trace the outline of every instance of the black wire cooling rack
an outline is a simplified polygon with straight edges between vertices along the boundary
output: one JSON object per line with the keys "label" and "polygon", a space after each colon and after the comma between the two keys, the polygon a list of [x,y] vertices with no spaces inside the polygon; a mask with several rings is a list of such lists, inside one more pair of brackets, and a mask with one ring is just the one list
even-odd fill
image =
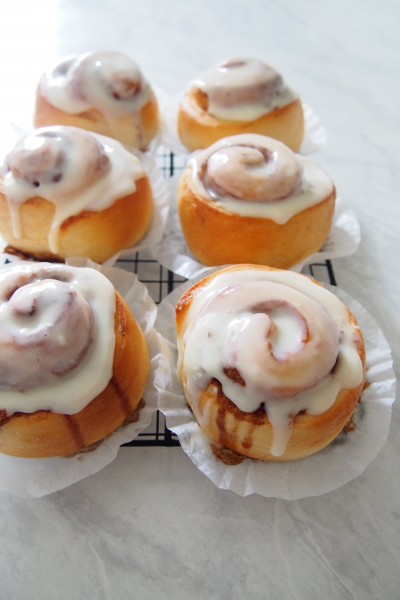
{"label": "black wire cooling rack", "polygon": [[[157,262],[148,250],[138,253],[131,259],[121,259],[117,261],[117,266],[137,274],[140,281],[146,285],[155,303],[159,304],[165,296],[186,280],[168,270]],[[176,436],[166,428],[164,415],[158,411],[153,416],[152,421],[146,430],[141,433],[131,442],[124,444],[124,446],[178,446],[179,442]],[[186,157],[176,156],[165,147],[161,147],[157,153],[156,160],[165,177],[169,178],[178,172],[182,171],[186,165]],[[310,275],[319,282],[325,282],[336,286],[336,281],[330,260],[322,263],[315,263],[304,268],[303,273]]]}

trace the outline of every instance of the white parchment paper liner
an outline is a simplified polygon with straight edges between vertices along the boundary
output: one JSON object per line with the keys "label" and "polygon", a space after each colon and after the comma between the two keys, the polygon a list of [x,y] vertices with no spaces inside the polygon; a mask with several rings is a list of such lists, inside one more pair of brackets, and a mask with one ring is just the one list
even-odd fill
{"label": "white parchment paper liner", "polygon": [[[159,243],[162,239],[169,209],[169,205],[170,189],[161,171],[158,167],[153,157],[147,153],[143,153],[135,149],[128,150],[139,159],[150,180],[154,199],[154,209],[151,221],[148,229],[145,235],[135,246],[122,250],[111,257],[103,263],[106,266],[111,266],[120,258],[131,256],[137,252],[153,246]],[[11,151],[17,142],[22,136],[27,135],[28,131],[22,129],[18,126],[12,123],[7,123],[0,131],[4,131],[4,137],[0,145],[0,164],[2,164],[7,153]],[[0,252],[5,248],[6,244],[0,235]]]}
{"label": "white parchment paper liner", "polygon": [[120,269],[100,266],[86,259],[70,259],[69,264],[74,266],[95,268],[106,276],[125,300],[145,335],[150,357],[150,374],[143,395],[145,406],[141,409],[138,421],[120,428],[106,438],[98,448],[91,452],[79,454],[72,458],[61,457],[37,459],[18,458],[0,454],[0,489],[19,496],[28,497],[41,497],[66,487],[100,470],[114,460],[121,444],[131,441],[150,424],[152,414],[157,408],[157,393],[152,384],[158,363],[160,350],[160,337],[153,327],[157,312],[156,306],[150,297],[146,287],[138,280],[136,275]]}
{"label": "white parchment paper liner", "polygon": [[[367,355],[367,379],[371,385],[362,393],[362,401],[356,409],[355,418],[357,426],[355,431],[340,435],[326,448],[314,455],[297,461],[283,462],[254,461],[246,458],[240,465],[228,466],[216,459],[210,447],[210,438],[200,430],[187,404],[182,387],[176,376],[177,354],[175,320],[175,306],[182,293],[194,284],[193,279],[175,290],[158,306],[157,329],[164,337],[162,344],[162,353],[154,382],[159,394],[159,408],[165,415],[168,428],[178,435],[182,447],[196,466],[219,488],[231,490],[242,496],[256,493],[264,496],[295,500],[304,497],[321,495],[342,486],[362,473],[379,452],[387,439],[391,416],[391,406],[395,398],[395,381],[390,348],[379,327],[365,309],[356,301],[340,289],[329,285],[325,286],[343,301],[355,315],[364,337]],[[208,269],[207,274],[218,269]]]}
{"label": "white parchment paper liner", "polygon": [[[184,146],[179,137],[177,127],[177,118],[180,104],[183,98],[185,91],[169,97],[164,91],[158,96],[162,112],[163,122],[161,132],[161,141],[174,153],[180,155],[189,153],[188,149]],[[303,103],[303,109],[305,125],[304,137],[299,150],[299,154],[309,154],[322,149],[326,146],[327,140],[327,136],[326,131],[315,111],[308,105]]]}
{"label": "white parchment paper liner", "polygon": [[[178,173],[168,181],[171,194],[171,204],[169,216],[166,224],[163,238],[160,243],[152,247],[151,251],[156,260],[168,269],[181,276],[190,279],[202,274],[208,268],[197,260],[188,248],[181,229],[177,205],[177,187],[182,173]],[[336,198],[334,217],[329,235],[321,251],[313,254],[289,269],[299,273],[305,265],[350,255],[356,251],[360,243],[361,237],[359,221],[347,202],[340,197]]]}

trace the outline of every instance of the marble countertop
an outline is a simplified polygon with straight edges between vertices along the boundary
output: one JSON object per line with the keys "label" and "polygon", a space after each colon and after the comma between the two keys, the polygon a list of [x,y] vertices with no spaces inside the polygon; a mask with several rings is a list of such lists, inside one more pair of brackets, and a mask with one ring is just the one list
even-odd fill
{"label": "marble countertop", "polygon": [[[395,600],[400,594],[400,466],[400,407],[395,402],[389,438],[379,455],[356,480],[324,496],[288,501],[252,495],[245,498],[216,488],[191,462],[180,448],[122,448],[114,461],[98,473],[62,491],[37,499],[24,499],[0,491],[0,597],[6,599],[182,599],[354,599]],[[4,29],[0,43],[0,67],[3,83],[0,105],[3,119],[12,119],[24,105],[41,72],[57,56],[101,48],[121,50],[135,58],[150,81],[171,94],[181,91],[191,78],[227,55],[242,55],[263,58],[278,69],[320,117],[329,134],[326,148],[313,157],[332,177],[341,196],[351,204],[361,224],[362,241],[356,255],[333,261],[338,286],[362,303],[380,325],[392,349],[397,375],[400,351],[400,238],[399,165],[400,45],[399,35],[400,5],[389,1],[322,2],[210,0],[201,3],[124,0],[39,0],[34,3],[15,0],[2,7]]]}

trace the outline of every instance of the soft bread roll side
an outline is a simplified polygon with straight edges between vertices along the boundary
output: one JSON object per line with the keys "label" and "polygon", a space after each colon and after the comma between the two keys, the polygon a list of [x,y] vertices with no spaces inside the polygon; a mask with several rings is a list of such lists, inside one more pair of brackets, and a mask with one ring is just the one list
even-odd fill
{"label": "soft bread roll side", "polygon": [[102,263],[122,249],[131,247],[143,237],[150,223],[153,211],[153,198],[150,182],[146,176],[135,181],[136,188],[135,192],[117,200],[110,207],[98,212],[84,210],[77,215],[69,218],[61,225],[59,236],[59,253],[55,254],[50,251],[48,239],[48,235],[55,211],[54,205],[40,197],[31,198],[22,204],[19,210],[22,235],[21,239],[14,237],[8,203],[0,186],[0,233],[11,248],[40,260],[62,260],[69,256],[84,256],[98,263]]}
{"label": "soft bread roll side", "polygon": [[191,151],[207,148],[212,144],[222,138],[243,133],[255,133],[274,138],[282,142],[295,152],[299,149],[304,135],[304,117],[300,98],[285,106],[277,108],[255,120],[246,122],[234,121],[223,121],[213,116],[205,110],[199,97],[203,93],[198,90],[189,90],[182,101],[179,110],[177,124],[179,136],[183,144]]}
{"label": "soft bread roll side", "polygon": [[121,296],[116,292],[116,303],[115,326],[116,340],[113,364],[113,376],[106,388],[81,411],[72,415],[59,414],[42,410],[30,414],[18,412],[8,417],[4,411],[0,411],[0,452],[6,454],[19,457],[34,458],[61,456],[75,453],[100,440],[117,429],[136,408],[141,399],[149,372],[149,359],[147,345],[142,331]]}
{"label": "soft bread roll side", "polygon": [[153,93],[151,98],[140,110],[137,117],[140,119],[143,141],[139,140],[138,130],[133,124],[131,115],[122,115],[110,123],[98,109],[93,108],[79,114],[68,113],[50,104],[46,97],[39,88],[37,90],[34,122],[35,128],[54,125],[64,125],[77,127],[116,139],[125,146],[138,148],[144,151],[157,133],[159,128],[159,111],[157,101]]}
{"label": "soft bread roll side", "polygon": [[[300,413],[294,417],[292,431],[284,453],[280,456],[273,455],[270,451],[273,439],[273,429],[263,406],[254,412],[249,413],[241,410],[229,399],[224,395],[220,382],[215,379],[211,380],[194,404],[188,393],[186,374],[183,361],[181,375],[185,396],[197,419],[202,422],[202,428],[219,444],[242,455],[256,459],[265,460],[283,461],[299,459],[315,453],[328,445],[339,434],[354,412],[364,386],[366,367],[366,360],[363,339],[355,318],[346,308],[354,333],[354,339],[358,354],[362,362],[363,378],[359,385],[352,389],[340,389],[332,406],[323,413],[315,415]],[[182,337],[184,323],[192,302],[200,291],[214,279],[221,271],[209,276],[188,290],[181,298],[177,305],[176,316],[178,343],[180,353],[184,352],[184,343]],[[236,265],[223,270],[224,273],[251,269],[274,270],[269,268],[252,265]]]}
{"label": "soft bread roll side", "polygon": [[188,246],[198,260],[209,267],[233,263],[252,263],[287,269],[313,253],[319,251],[328,236],[331,226],[334,210],[336,193],[335,189],[321,202],[298,213],[283,224],[279,224],[270,219],[266,218],[244,216],[228,212],[207,198],[203,198],[191,182],[191,167],[187,166],[180,181],[178,193],[178,206],[182,230]]}

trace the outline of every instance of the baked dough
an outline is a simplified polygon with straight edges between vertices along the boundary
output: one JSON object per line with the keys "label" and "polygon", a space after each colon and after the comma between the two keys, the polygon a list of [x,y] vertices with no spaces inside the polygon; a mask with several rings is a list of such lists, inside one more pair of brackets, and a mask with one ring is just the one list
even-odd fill
{"label": "baked dough", "polygon": [[361,395],[365,378],[365,353],[362,335],[352,314],[335,296],[314,281],[296,273],[252,265],[235,265],[207,277],[185,292],[178,303],[176,311],[179,356],[178,373],[183,384],[185,395],[201,428],[217,443],[238,453],[255,459],[281,461],[303,458],[324,448],[339,434],[353,413]]}
{"label": "baked dough", "polygon": [[220,140],[207,149],[193,156],[181,177],[178,192],[178,205],[181,227],[189,249],[201,263],[210,266],[240,263],[262,264],[278,268],[288,268],[321,249],[330,231],[334,211],[336,192],[331,180],[320,168],[307,159],[291,152],[287,147],[273,139],[253,134],[244,134]]}
{"label": "baked dough", "polygon": [[145,234],[149,226],[153,211],[153,196],[150,182],[146,173],[137,158],[125,150],[119,142],[75,128],[58,126],[40,129],[20,141],[12,152],[7,156],[3,170],[4,175],[0,182],[0,232],[11,249],[39,260],[62,260],[69,256],[84,256],[100,264],[123,249],[135,245]]}
{"label": "baked dough", "polygon": [[214,69],[208,71],[192,82],[181,103],[178,114],[177,125],[179,136],[184,145],[191,151],[206,148],[221,138],[244,133],[255,133],[271,137],[284,143],[295,152],[299,149],[304,135],[304,117],[301,101],[293,91],[285,85],[281,76],[273,69],[264,63],[251,59],[229,59],[216,65]]}
{"label": "baked dough", "polygon": [[34,121],[36,127],[55,125],[66,125],[82,128],[105,136],[114,138],[126,146],[145,150],[159,130],[159,113],[158,104],[153,91],[135,63],[129,58],[117,52],[100,51],[64,59],[50,71],[43,74],[38,85]]}
{"label": "baked dough", "polygon": [[[111,299],[111,316],[109,320],[115,333],[115,346],[99,349],[99,359],[94,356],[91,344],[88,352],[95,362],[94,368],[84,355],[82,359],[83,370],[80,363],[73,369],[60,374],[54,384],[53,402],[63,390],[64,403],[61,407],[54,406],[30,412],[20,410],[4,409],[8,390],[13,389],[18,396],[18,384],[3,382],[0,392],[0,452],[14,456],[32,458],[52,457],[73,454],[100,440],[119,427],[136,408],[141,400],[149,370],[149,357],[144,335],[121,296],[113,290],[107,288],[112,285],[108,281],[105,291],[102,286],[90,293],[93,297],[98,294]],[[1,303],[9,302],[3,292],[10,285],[9,281],[18,283],[13,295],[19,290],[26,294],[35,285],[47,286],[47,295],[51,287],[70,284],[68,280],[71,276],[85,281],[87,291],[87,281],[95,274],[95,278],[106,279],[99,273],[91,269],[74,269],[65,266],[42,263],[33,266],[11,267],[12,278],[7,275],[6,285],[0,283],[2,291]],[[48,352],[54,355],[54,347],[60,334],[56,318],[46,330],[41,320],[43,344],[41,350],[38,344],[33,350],[44,364],[43,371],[47,369]],[[76,412],[74,406],[79,407],[83,393],[90,394],[95,372],[108,372],[108,365],[102,363],[106,354],[110,354],[110,377],[103,389],[87,402],[85,406]],[[74,310],[70,304],[65,305],[60,301],[60,313],[71,332],[71,316],[62,312]],[[15,344],[26,343],[37,323],[29,323],[30,330],[16,337]],[[98,331],[99,321],[107,321],[107,309],[100,315],[95,316],[94,329]],[[36,388],[38,399],[34,395],[32,402],[41,402],[40,394],[46,382]],[[40,314],[45,314],[40,295],[36,300],[36,307]],[[85,380],[86,384],[74,384],[75,371]],[[15,374],[26,377],[22,363]],[[29,385],[21,395],[31,399]],[[3,366],[7,358],[2,355],[0,371],[3,376]],[[47,351],[43,346],[51,338],[52,344]],[[17,399],[11,399],[19,408],[20,393]],[[75,353],[74,347],[66,346],[66,350]],[[79,323],[76,328],[80,331],[85,327]],[[78,287],[74,285],[72,295],[76,294]],[[32,381],[38,377],[37,373],[32,373]],[[89,298],[89,303],[93,305],[93,298]],[[43,393],[43,405],[47,402]],[[61,409],[69,407],[68,413]],[[106,336],[114,337],[107,331]],[[68,341],[68,331],[64,334]],[[3,281],[4,271],[0,275]],[[27,382],[22,380],[26,388]]]}

